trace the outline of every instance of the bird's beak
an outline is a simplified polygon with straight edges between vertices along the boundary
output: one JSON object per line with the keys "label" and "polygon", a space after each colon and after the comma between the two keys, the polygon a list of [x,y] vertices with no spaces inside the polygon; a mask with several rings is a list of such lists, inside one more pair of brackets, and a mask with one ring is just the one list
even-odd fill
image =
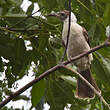
{"label": "bird's beak", "polygon": [[52,13],[47,15],[49,18],[49,16],[60,17],[59,13],[57,12],[58,13]]}

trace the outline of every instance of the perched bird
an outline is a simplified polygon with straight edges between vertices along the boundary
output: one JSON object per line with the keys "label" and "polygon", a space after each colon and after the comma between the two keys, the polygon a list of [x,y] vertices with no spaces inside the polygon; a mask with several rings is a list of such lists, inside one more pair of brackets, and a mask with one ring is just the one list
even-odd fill
{"label": "perched bird", "polygon": [[[90,50],[90,47],[88,41],[88,34],[86,30],[77,23],[77,19],[73,12],[71,12],[71,24],[69,38],[68,46],[67,51],[67,58],[70,59],[86,51]],[[94,86],[95,89],[99,92],[100,92],[100,90],[96,84],[95,80],[94,79],[91,74],[90,68],[91,62],[93,59],[92,54],[88,54],[90,55],[87,55],[79,59],[72,63],[73,66],[73,64],[77,67],[77,71],[93,86]],[[95,94],[93,90],[79,77],[78,77],[77,81],[77,85],[76,96],[79,98],[85,99],[90,98],[94,98],[95,96]],[[62,20],[64,23],[63,25],[62,38],[64,45],[66,45],[68,29],[69,19],[69,11],[65,10],[63,11],[61,11],[56,13],[52,13],[47,16],[54,16]]]}

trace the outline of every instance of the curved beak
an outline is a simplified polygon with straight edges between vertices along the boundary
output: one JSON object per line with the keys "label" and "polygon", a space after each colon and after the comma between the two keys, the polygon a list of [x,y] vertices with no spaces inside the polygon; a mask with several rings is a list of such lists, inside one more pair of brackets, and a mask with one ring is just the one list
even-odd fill
{"label": "curved beak", "polygon": [[59,12],[55,13],[51,13],[46,16],[50,17],[48,16],[60,17]]}
{"label": "curved beak", "polygon": [[57,14],[55,13],[51,13],[46,16],[57,16]]}

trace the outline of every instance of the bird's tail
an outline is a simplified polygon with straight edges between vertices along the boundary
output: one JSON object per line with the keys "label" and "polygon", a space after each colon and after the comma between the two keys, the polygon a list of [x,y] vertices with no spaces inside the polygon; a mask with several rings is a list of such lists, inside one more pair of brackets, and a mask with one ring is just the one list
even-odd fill
{"label": "bird's tail", "polygon": [[[93,90],[79,77],[78,78],[77,83],[77,87],[76,96],[79,98],[85,99],[90,98],[94,98],[95,94]],[[79,73],[93,86],[96,90],[100,92],[100,90],[96,84],[96,83],[91,74],[90,69],[86,69],[88,70],[82,71]]]}

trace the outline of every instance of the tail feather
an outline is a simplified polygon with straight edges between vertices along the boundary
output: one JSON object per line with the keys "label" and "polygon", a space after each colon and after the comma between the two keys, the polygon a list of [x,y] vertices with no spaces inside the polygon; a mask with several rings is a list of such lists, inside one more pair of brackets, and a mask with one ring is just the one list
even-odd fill
{"label": "tail feather", "polygon": [[[95,94],[93,90],[79,77],[78,76],[77,85],[77,89],[76,93],[77,97],[85,99],[88,98],[94,98]],[[93,86],[94,86],[95,89],[100,92],[100,90],[96,84],[96,83],[92,76],[91,75],[90,69],[86,69],[88,70],[82,71],[79,73]]]}

